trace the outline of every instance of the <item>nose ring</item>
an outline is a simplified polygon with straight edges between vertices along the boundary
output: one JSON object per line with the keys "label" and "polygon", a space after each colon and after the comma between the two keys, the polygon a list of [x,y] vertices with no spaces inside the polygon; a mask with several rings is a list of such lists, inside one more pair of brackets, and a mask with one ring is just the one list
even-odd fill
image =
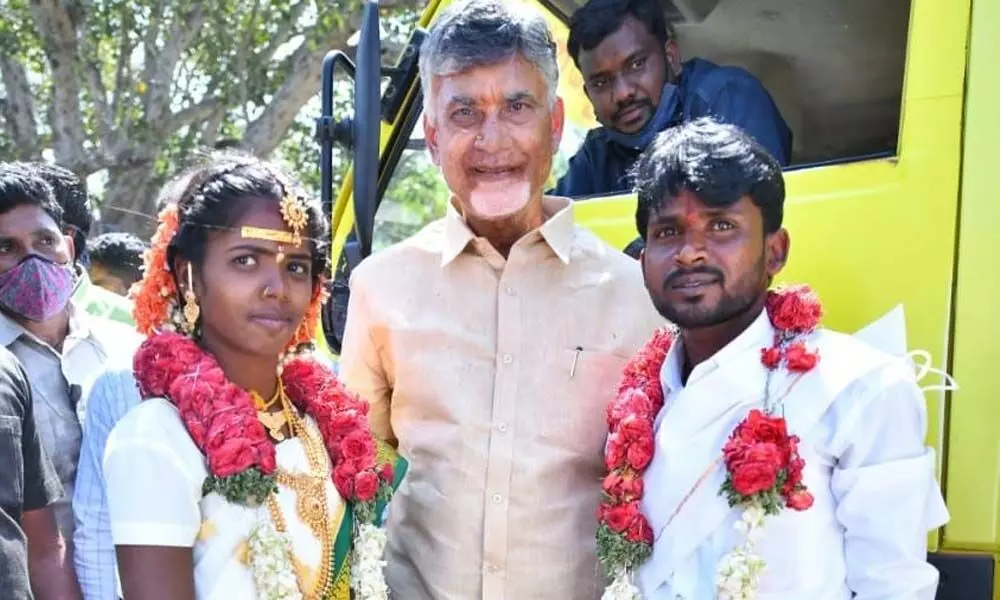
{"label": "nose ring", "polygon": [[266,298],[271,296],[271,288],[270,286],[266,286],[263,293],[264,297]]}

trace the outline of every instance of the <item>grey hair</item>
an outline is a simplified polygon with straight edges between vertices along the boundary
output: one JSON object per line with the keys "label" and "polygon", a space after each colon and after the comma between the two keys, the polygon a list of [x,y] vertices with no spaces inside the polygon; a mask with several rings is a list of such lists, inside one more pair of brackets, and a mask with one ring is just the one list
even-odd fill
{"label": "grey hair", "polygon": [[[541,71],[547,85],[547,99],[551,107],[556,101],[559,76],[555,41],[543,16],[535,10],[519,2],[505,2],[501,0],[463,0],[452,4],[436,20],[422,45],[419,62],[420,77],[427,95],[432,76],[446,76],[462,72],[471,68],[494,65],[505,61],[518,54]],[[425,101],[425,109],[430,115],[430,103]]]}

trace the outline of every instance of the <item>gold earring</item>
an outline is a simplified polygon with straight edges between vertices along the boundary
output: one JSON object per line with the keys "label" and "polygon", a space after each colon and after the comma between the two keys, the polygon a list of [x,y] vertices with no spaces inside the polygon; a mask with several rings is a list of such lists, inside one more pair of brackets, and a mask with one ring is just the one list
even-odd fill
{"label": "gold earring", "polygon": [[187,265],[187,288],[184,293],[184,305],[183,312],[189,333],[193,333],[196,328],[197,321],[200,315],[200,308],[197,302],[197,299],[193,291],[193,285],[192,266],[190,262]]}

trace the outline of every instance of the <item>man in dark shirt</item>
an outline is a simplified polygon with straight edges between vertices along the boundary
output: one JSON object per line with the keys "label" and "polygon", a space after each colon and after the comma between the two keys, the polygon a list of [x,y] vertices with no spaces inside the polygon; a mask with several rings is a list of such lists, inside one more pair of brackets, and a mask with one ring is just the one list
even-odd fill
{"label": "man in dark shirt", "polygon": [[49,505],[63,493],[53,466],[45,454],[34,426],[32,396],[27,377],[16,357],[0,345],[0,462],[3,466],[0,470],[0,599],[9,600],[77,600],[81,597],[78,585],[52,510]]}
{"label": "man in dark shirt", "polygon": [[781,165],[788,165],[791,156],[792,135],[773,100],[758,79],[742,68],[718,66],[698,57],[681,64],[676,41],[657,0],[591,0],[571,16],[568,49],[583,77],[585,91],[602,126],[589,132],[580,150],[570,159],[568,172],[560,179],[552,193],[575,198],[631,191],[632,187],[628,172],[640,154],[658,133],[669,127],[705,116],[739,126],[773,154]]}

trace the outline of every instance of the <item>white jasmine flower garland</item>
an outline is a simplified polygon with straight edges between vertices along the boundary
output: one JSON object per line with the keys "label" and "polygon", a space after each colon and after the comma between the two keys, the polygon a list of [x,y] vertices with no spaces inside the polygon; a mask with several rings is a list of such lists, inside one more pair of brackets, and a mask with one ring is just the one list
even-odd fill
{"label": "white jasmine flower garland", "polygon": [[388,600],[389,592],[384,575],[384,569],[387,564],[383,557],[384,551],[387,541],[387,536],[384,530],[370,523],[361,523],[357,528],[355,536],[355,546],[352,553],[351,578],[351,587],[361,600]]}
{"label": "white jasmine flower garland", "polygon": [[290,543],[287,536],[279,532],[268,518],[263,520],[252,530],[248,539],[248,558],[258,597],[262,600],[302,600],[303,596],[299,590],[290,552]]}
{"label": "white jasmine flower garland", "polygon": [[735,527],[745,539],[743,544],[736,547],[723,557],[718,566],[716,576],[717,600],[755,600],[757,586],[766,565],[764,559],[754,553],[754,546],[761,536],[766,513],[763,507],[755,504],[747,507]]}
{"label": "white jasmine flower garland", "polygon": [[626,569],[621,569],[616,574],[611,584],[605,590],[602,596],[602,600],[641,600],[641,595],[639,590],[632,581],[630,573]]}

